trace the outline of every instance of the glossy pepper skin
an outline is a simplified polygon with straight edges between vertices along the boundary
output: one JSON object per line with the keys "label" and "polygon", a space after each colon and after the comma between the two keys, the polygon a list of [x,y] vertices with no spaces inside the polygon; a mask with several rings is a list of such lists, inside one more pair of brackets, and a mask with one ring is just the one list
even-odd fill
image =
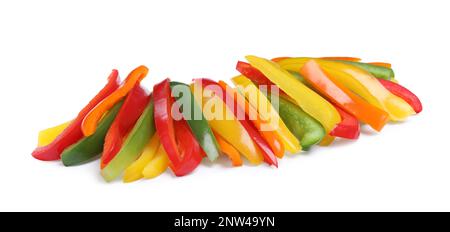
{"label": "glossy pepper skin", "polygon": [[355,140],[359,138],[360,134],[360,124],[357,118],[341,109],[340,107],[336,106],[336,108],[340,114],[342,119],[342,120],[333,131],[330,132],[330,136],[343,138]]}
{"label": "glossy pepper skin", "polygon": [[[207,89],[203,89],[202,84],[198,82],[194,82],[191,86],[191,90],[195,93],[200,92],[200,94],[193,94],[197,102],[202,105],[203,112],[214,132],[222,137],[227,142],[239,151],[251,164],[258,165],[263,161],[263,157],[260,151],[253,141],[251,137],[242,125],[236,118],[229,108],[225,104],[222,99],[212,93],[214,92]],[[213,113],[212,109],[216,109]],[[219,114],[214,113],[218,111]]]}
{"label": "glossy pepper skin", "polygon": [[377,131],[380,131],[386,124],[389,120],[389,115],[385,112],[370,104],[365,101],[338,82],[331,75],[327,75],[321,68],[318,63],[313,60],[309,60],[302,68],[300,72],[304,77],[315,89],[332,102],[353,115],[361,121],[368,124]]}
{"label": "glossy pepper skin", "polygon": [[299,81],[288,72],[275,63],[272,62],[265,59],[254,56],[246,56],[247,59],[253,67],[257,68],[260,71],[270,80],[282,90],[296,101],[299,107],[308,114],[320,122],[325,129],[327,133],[333,130],[341,120],[340,116],[334,106],[315,92]]}
{"label": "glossy pepper skin", "polygon": [[[315,60],[328,75],[333,77],[336,81],[340,83],[372,105],[388,113],[391,121],[401,121],[405,120],[415,112],[410,105],[402,99],[389,92],[375,77],[366,71],[358,67],[341,62],[316,59]],[[290,58],[279,61],[278,64],[283,68],[292,71],[297,72],[302,68],[304,64],[311,60],[311,58]]]}
{"label": "glossy pepper skin", "polygon": [[[272,105],[272,104],[262,92],[248,79],[244,76],[238,76],[231,79],[237,87],[240,92],[244,94],[251,106],[258,110],[258,112],[261,116],[261,118],[267,119],[270,126],[274,120],[276,124],[276,128],[273,128],[275,133],[276,133],[282,142],[284,146],[289,152],[293,154],[297,153],[301,151],[301,147],[300,143],[297,139],[289,130],[285,124],[281,119],[276,109]],[[247,90],[256,93],[257,99],[251,98],[246,91]],[[253,67],[249,67],[248,70],[254,69]],[[256,68],[254,72],[260,72]],[[265,110],[259,110],[257,109],[267,109]],[[264,87],[269,88],[269,85]]]}
{"label": "glossy pepper skin", "polygon": [[201,147],[192,133],[187,123],[184,119],[178,120],[173,120],[172,113],[172,105],[174,104],[174,100],[171,95],[170,80],[167,79],[154,86],[155,116],[155,123],[160,140],[163,147],[167,154],[170,161],[170,167],[176,176],[183,176],[188,174],[197,168],[203,158]]}
{"label": "glossy pepper skin", "polygon": [[236,167],[242,166],[243,162],[240,155],[239,151],[235,148],[219,135],[220,134],[215,133],[215,136],[217,140],[223,154],[228,156],[231,161],[233,166]]}
{"label": "glossy pepper skin", "polygon": [[138,84],[130,91],[123,104],[123,105],[113,123],[108,131],[106,136],[105,141],[103,152],[101,159],[101,168],[103,169],[116,155],[120,150],[129,133],[133,128],[135,124],[148,104],[150,98],[144,89]]}
{"label": "glossy pepper skin", "polygon": [[374,76],[378,78],[387,80],[391,80],[395,78],[395,75],[393,69],[389,67],[377,65],[366,63],[350,61],[339,60],[335,60],[335,61],[344,63],[355,66],[364,70],[368,72]]}
{"label": "glossy pepper skin", "polygon": [[280,115],[288,127],[291,131],[299,140],[304,150],[309,150],[312,146],[321,142],[326,134],[326,132],[322,125],[316,120],[303,111],[300,107],[281,97],[279,99],[279,107]]}
{"label": "glossy pepper skin", "polygon": [[[231,109],[235,116],[246,130],[249,134],[255,143],[259,148],[262,152],[265,162],[278,168],[278,162],[276,156],[268,144],[250,121],[244,110],[238,105],[236,101],[236,97],[228,93],[225,88],[221,86],[216,82],[206,79],[200,79],[205,88],[211,85],[220,87],[222,92],[217,94],[218,96],[222,96],[222,99],[227,106]],[[246,118],[239,119],[240,114]]]}
{"label": "glossy pepper skin", "polygon": [[160,146],[160,142],[158,134],[154,134],[151,140],[148,142],[139,158],[125,170],[123,177],[123,182],[128,183],[133,182],[143,178],[143,171],[145,168],[155,156]]}
{"label": "glossy pepper skin", "polygon": [[120,150],[101,172],[101,174],[106,181],[111,181],[119,177],[127,167],[131,165],[142,153],[146,145],[150,139],[155,133],[154,114],[154,106],[153,101],[150,101],[135,124],[133,128],[128,135],[122,146]]}
{"label": "glossy pepper skin", "polygon": [[[206,154],[210,161],[215,161],[218,157],[220,153],[219,147],[217,142],[209,125],[202,112],[201,107],[197,103],[194,98],[190,90],[189,86],[183,83],[175,82],[171,82],[171,88],[173,94],[177,93],[175,97],[178,105],[183,105],[185,109],[189,107],[190,111],[184,110],[181,112],[186,120],[193,133],[203,150]],[[189,94],[189,96],[179,96],[178,93]]]}
{"label": "glossy pepper skin", "polygon": [[122,106],[123,100],[114,106],[104,117],[100,122],[98,128],[94,134],[90,136],[85,137],[65,150],[64,151],[61,156],[61,160],[65,166],[72,166],[81,164],[91,160],[102,153],[106,134]]}
{"label": "glossy pepper skin", "polygon": [[59,125],[40,131],[38,137],[38,147],[46,146],[47,145],[54,141],[66,128],[70,125],[72,121],[68,121]]}
{"label": "glossy pepper skin", "polygon": [[119,87],[118,80],[118,74],[117,70],[113,70],[108,79],[108,82],[102,90],[82,109],[78,115],[64,131],[54,140],[49,144],[45,146],[36,148],[32,154],[33,157],[39,160],[47,161],[58,160],[61,158],[61,154],[66,148],[75,143],[84,137],[81,127],[83,121],[86,115],[98,104],[112,93]]}
{"label": "glossy pepper skin", "polygon": [[148,72],[148,68],[144,66],[139,66],[131,72],[125,80],[123,84],[107,97],[100,102],[87,114],[82,123],[81,127],[84,134],[86,136],[92,135],[95,131],[98,123],[106,112],[118,102],[122,99],[137,85],[139,85],[140,81],[146,76]]}
{"label": "glossy pepper skin", "polygon": [[163,146],[160,145],[155,155],[151,161],[147,164],[141,174],[145,177],[143,178],[149,179],[154,178],[162,174],[168,167],[170,162],[166,153]]}
{"label": "glossy pepper skin", "polygon": [[380,79],[379,78],[379,82],[388,90],[395,95],[401,98],[407,102],[414,110],[417,114],[421,112],[423,110],[421,101],[420,100],[416,95],[406,88],[398,84],[391,81]]}

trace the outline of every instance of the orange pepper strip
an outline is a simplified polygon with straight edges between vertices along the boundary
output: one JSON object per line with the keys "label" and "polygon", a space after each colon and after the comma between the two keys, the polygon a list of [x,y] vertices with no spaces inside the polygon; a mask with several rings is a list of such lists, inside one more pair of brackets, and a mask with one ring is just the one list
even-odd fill
{"label": "orange pepper strip", "polygon": [[291,58],[292,57],[275,57],[277,58],[272,58],[271,61],[276,62],[286,59]]}
{"label": "orange pepper strip", "polygon": [[347,112],[351,114],[361,121],[368,124],[377,131],[380,131],[389,120],[389,115],[384,111],[370,104],[357,95],[352,92],[339,82],[336,81],[334,77],[324,72],[317,62],[313,60],[309,60],[303,67],[300,72],[309,83],[326,98],[339,106]]}
{"label": "orange pepper strip", "polygon": [[232,163],[232,165],[236,167],[241,166],[242,166],[243,162],[239,153],[236,148],[235,148],[224,139],[218,134],[214,132],[214,134],[221,150],[223,154],[227,155],[230,159]]}
{"label": "orange pepper strip", "polygon": [[360,58],[352,57],[322,57],[319,59],[329,60],[333,60],[337,61],[335,60],[347,61],[358,62],[362,60]]}
{"label": "orange pepper strip", "polygon": [[[284,145],[281,140],[279,136],[273,131],[262,130],[262,125],[269,123],[262,119],[258,113],[257,110],[252,107],[245,98],[244,95],[240,97],[245,100],[241,101],[236,101],[239,106],[244,109],[246,114],[249,118],[249,119],[264,139],[269,145],[271,149],[278,158],[283,158],[285,151]],[[223,88],[231,95],[236,99],[238,92],[230,87],[223,81],[219,81],[218,84]],[[250,115],[255,116],[255,118],[250,117]]]}
{"label": "orange pepper strip", "polygon": [[148,68],[144,66],[139,66],[131,72],[125,80],[122,86],[120,87],[96,106],[87,114],[82,123],[82,131],[85,136],[89,136],[93,134],[96,130],[98,123],[106,112],[112,107],[129,93],[133,87],[141,81],[146,76],[148,72]]}
{"label": "orange pepper strip", "polygon": [[367,64],[369,64],[382,67],[390,68],[393,66],[389,63],[381,62],[370,62]]}
{"label": "orange pepper strip", "polygon": [[326,135],[319,144],[319,146],[323,146],[324,147],[329,146],[335,141],[336,137],[328,135]]}

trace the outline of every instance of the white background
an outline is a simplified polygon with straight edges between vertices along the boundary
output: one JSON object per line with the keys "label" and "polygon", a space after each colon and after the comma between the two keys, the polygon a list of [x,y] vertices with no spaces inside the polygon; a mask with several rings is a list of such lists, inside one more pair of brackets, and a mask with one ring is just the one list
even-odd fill
{"label": "white background", "polygon": [[[0,95],[1,99],[0,130],[0,210],[67,211],[102,210],[177,211],[397,211],[450,211],[450,204],[449,109],[449,44],[448,23],[450,19],[448,1],[279,1],[168,1],[48,1],[15,1],[0,1]],[[197,76],[227,80],[237,73],[234,69],[235,62],[248,54],[270,57],[279,56],[357,56],[369,61],[387,61],[393,63],[398,80],[423,99],[424,113],[403,123],[390,125],[379,135],[365,127],[362,137],[356,142],[341,141],[328,148],[317,147],[310,152],[282,159],[279,170],[265,166],[232,168],[227,160],[214,164],[203,163],[193,174],[183,178],[175,178],[169,171],[155,180],[124,184],[119,181],[108,185],[101,179],[97,162],[75,168],[65,168],[58,162],[45,163],[32,158],[31,153],[37,142],[37,131],[72,118],[103,85],[111,69],[118,68],[123,78],[135,66],[145,63],[151,70],[144,84],[149,88],[166,77],[186,82]]]}

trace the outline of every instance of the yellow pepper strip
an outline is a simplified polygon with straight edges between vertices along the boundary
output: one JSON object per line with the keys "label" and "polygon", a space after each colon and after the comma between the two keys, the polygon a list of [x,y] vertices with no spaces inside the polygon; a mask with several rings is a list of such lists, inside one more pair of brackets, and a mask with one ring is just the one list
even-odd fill
{"label": "yellow pepper strip", "polygon": [[253,108],[256,108],[261,118],[270,122],[266,125],[273,128],[271,128],[276,133],[283,143],[284,147],[291,153],[294,154],[300,152],[302,148],[298,140],[290,131],[282,120],[278,113],[271,103],[267,98],[253,83],[253,82],[244,76],[240,75],[232,79],[233,83],[237,86],[238,90],[243,94]]}
{"label": "yellow pepper strip", "polygon": [[142,175],[144,168],[152,161],[155,156],[157,152],[160,145],[159,135],[155,134],[146,146],[139,159],[138,159],[124,171],[123,182],[128,183],[133,182],[139,180],[143,177],[143,173]]}
{"label": "yellow pepper strip", "polygon": [[[412,108],[407,102],[391,93],[374,77],[366,71],[351,65],[339,62],[328,61],[318,59],[316,60],[327,74],[334,77],[339,82],[364,99],[371,104],[387,112],[392,121],[403,121],[409,116],[415,114],[414,110]],[[306,62],[312,58],[289,58],[279,61],[279,65],[283,68],[296,72],[300,70]]]}
{"label": "yellow pepper strip", "polygon": [[70,126],[71,121],[69,121],[51,128],[46,129],[39,132],[38,139],[38,147],[40,147],[48,145],[52,142],[66,129],[69,124]]}
{"label": "yellow pepper strip", "polygon": [[336,137],[328,135],[326,135],[319,144],[319,146],[323,146],[324,147],[329,146],[335,141]]}
{"label": "yellow pepper strip", "polygon": [[[247,56],[246,58],[250,63],[254,67],[260,71],[270,80],[288,95],[292,97],[303,110],[322,124],[325,129],[327,134],[335,128],[337,124],[341,122],[341,118],[338,112],[333,105],[299,81],[287,71],[281,68],[280,66],[273,62],[265,59],[254,56]],[[285,61],[283,59],[279,62]]]}
{"label": "yellow pepper strip", "polygon": [[[212,94],[200,94],[194,92],[202,89],[200,83],[194,83],[191,87],[197,102],[201,105],[205,117],[208,121],[212,129],[235,148],[245,157],[246,157],[251,164],[257,165],[262,163],[264,159],[262,153],[255,144],[249,134],[226,105],[220,97],[216,96],[212,96]],[[203,99],[199,99],[200,95]],[[206,92],[210,90],[203,90]],[[206,97],[205,95],[209,96],[211,97]]]}
{"label": "yellow pepper strip", "polygon": [[165,172],[169,165],[169,160],[167,154],[162,145],[160,145],[154,157],[147,165],[142,172],[142,175],[147,179],[155,178]]}

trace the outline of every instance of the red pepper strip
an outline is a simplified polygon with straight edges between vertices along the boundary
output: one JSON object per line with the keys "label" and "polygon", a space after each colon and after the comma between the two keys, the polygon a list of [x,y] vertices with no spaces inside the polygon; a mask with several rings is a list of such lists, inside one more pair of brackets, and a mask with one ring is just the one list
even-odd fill
{"label": "red pepper strip", "polygon": [[188,174],[194,170],[200,163],[203,157],[202,150],[198,142],[190,130],[185,120],[174,121],[172,115],[172,105],[174,104],[174,100],[171,96],[170,81],[171,80],[167,79],[154,86],[154,112],[155,124],[160,141],[166,152],[170,161],[170,167],[176,176],[183,176]]}
{"label": "red pepper strip", "polygon": [[387,89],[393,94],[401,98],[407,102],[414,110],[416,113],[420,113],[423,110],[421,101],[420,100],[416,95],[406,88],[398,84],[391,81],[382,79],[378,79],[383,86]]}
{"label": "red pepper strip", "polygon": [[240,73],[248,78],[254,82],[259,86],[264,85],[268,87],[272,85],[274,85],[264,74],[257,69],[253,67],[248,63],[240,61],[237,62],[236,68]]}
{"label": "red pepper strip", "polygon": [[129,93],[133,87],[141,81],[146,76],[148,72],[148,68],[144,66],[139,66],[131,72],[120,87],[97,105],[88,113],[82,123],[82,130],[85,136],[89,136],[93,134],[97,128],[97,124],[106,112]]}
{"label": "red pepper strip", "polygon": [[[278,163],[277,158],[270,146],[261,135],[250,121],[244,110],[237,104],[237,98],[227,93],[226,89],[221,86],[216,82],[211,80],[205,79],[200,79],[204,88],[208,88],[211,84],[213,86],[217,86],[221,88],[222,93],[215,93],[220,97],[221,97],[224,102],[233,112],[235,116],[240,122],[258,147],[261,149],[265,162],[278,168]],[[241,118],[244,117],[244,119]]]}
{"label": "red pepper strip", "polygon": [[367,64],[369,64],[382,67],[390,68],[393,66],[389,63],[381,62],[370,62]]}
{"label": "red pepper strip", "polygon": [[48,161],[55,160],[59,160],[61,154],[66,148],[75,143],[84,137],[81,127],[82,122],[87,114],[98,104],[112,93],[119,87],[118,78],[118,70],[113,70],[108,79],[108,83],[104,87],[79,113],[75,120],[73,120],[69,126],[51,143],[47,146],[39,147],[34,150],[32,154],[33,157],[39,160]]}
{"label": "red pepper strip", "polygon": [[362,60],[360,58],[352,57],[321,57],[320,59],[328,60],[332,60],[347,61],[358,62]]}
{"label": "red pepper strip", "polygon": [[149,95],[146,92],[140,85],[141,84],[136,84],[131,90],[125,100],[122,106],[113,123],[107,133],[105,140],[104,148],[103,153],[101,159],[101,167],[102,169],[107,166],[110,161],[115,157],[120,150],[126,137],[133,127],[143,112],[145,108],[148,104],[150,99]]}
{"label": "red pepper strip", "polygon": [[335,105],[335,107],[338,111],[339,112],[342,119],[341,123],[338,124],[336,128],[332,131],[330,133],[331,136],[339,137],[349,139],[353,139],[355,140],[359,138],[360,132],[360,125],[358,120],[352,115],[351,115],[343,110],[339,107]]}
{"label": "red pepper strip", "polygon": [[[248,102],[244,98],[244,102],[240,102],[237,100],[238,92],[230,87],[223,81],[219,81],[218,83],[222,88],[226,90],[229,95],[233,96],[235,100],[234,104],[245,110],[246,115],[248,120],[253,124],[256,130],[260,132],[261,135],[265,140],[268,144],[275,155],[275,156],[279,158],[283,158],[285,152],[284,145],[277,134],[273,131],[267,131],[261,130],[263,124],[268,122],[262,119],[258,113],[256,109],[252,108]],[[254,114],[257,117],[254,119],[250,119],[250,115]]]}
{"label": "red pepper strip", "polygon": [[304,77],[318,92],[335,104],[354,116],[359,120],[368,124],[377,131],[380,131],[389,120],[389,115],[384,111],[368,103],[335,80],[332,76],[328,75],[322,70],[317,62],[313,60],[306,63],[300,71],[300,72]]}

